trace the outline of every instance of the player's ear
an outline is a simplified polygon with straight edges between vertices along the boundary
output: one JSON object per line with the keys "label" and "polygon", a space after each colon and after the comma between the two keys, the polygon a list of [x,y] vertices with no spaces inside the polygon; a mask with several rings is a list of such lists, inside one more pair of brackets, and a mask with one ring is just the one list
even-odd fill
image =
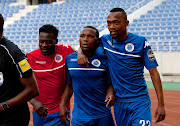
{"label": "player's ear", "polygon": [[130,25],[129,24],[129,20],[126,20],[126,26]]}
{"label": "player's ear", "polygon": [[97,38],[97,44],[99,44],[100,40],[100,38]]}

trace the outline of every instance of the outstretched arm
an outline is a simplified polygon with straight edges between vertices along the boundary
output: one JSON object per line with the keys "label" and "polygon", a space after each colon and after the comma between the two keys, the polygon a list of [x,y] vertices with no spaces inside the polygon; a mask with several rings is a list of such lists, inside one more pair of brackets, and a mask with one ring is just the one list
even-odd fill
{"label": "outstretched arm", "polygon": [[[13,107],[17,105],[22,104],[27,102],[31,99],[38,95],[39,95],[39,91],[38,88],[34,75],[31,76],[27,78],[20,78],[20,81],[24,88],[24,90],[18,94],[18,95],[13,98],[6,101],[5,101],[9,107]],[[4,110],[3,109],[1,105],[0,106],[0,111]]]}
{"label": "outstretched arm", "polygon": [[160,122],[160,121],[164,120],[166,115],[164,105],[164,100],[162,86],[160,77],[156,67],[154,68],[149,69],[149,70],[153,84],[157,95],[158,102],[158,106],[156,110],[154,118],[156,121],[156,122]]}
{"label": "outstretched arm", "polygon": [[65,106],[67,104],[71,97],[73,93],[72,83],[68,81],[66,85],[65,89],[62,95],[61,101],[59,105],[59,116],[61,121],[67,125],[68,123],[66,119],[67,116],[67,119],[69,119],[69,115],[67,110]]}

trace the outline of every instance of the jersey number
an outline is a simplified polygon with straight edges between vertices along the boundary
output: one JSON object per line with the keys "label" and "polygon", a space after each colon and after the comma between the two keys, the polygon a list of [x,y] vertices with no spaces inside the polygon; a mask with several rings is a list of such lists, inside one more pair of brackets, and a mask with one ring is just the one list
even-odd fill
{"label": "jersey number", "polygon": [[151,122],[148,120],[144,121],[146,120],[140,120],[140,122],[139,123],[143,125],[141,126],[145,126],[146,123],[148,125],[146,126],[151,126]]}

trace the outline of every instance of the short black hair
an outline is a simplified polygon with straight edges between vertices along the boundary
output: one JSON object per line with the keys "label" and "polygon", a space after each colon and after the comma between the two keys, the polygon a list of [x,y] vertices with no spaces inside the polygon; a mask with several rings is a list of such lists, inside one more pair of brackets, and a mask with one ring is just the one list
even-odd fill
{"label": "short black hair", "polygon": [[4,19],[1,13],[0,14],[0,31],[3,32]]}
{"label": "short black hair", "polygon": [[109,11],[111,12],[121,12],[127,21],[127,15],[125,11],[123,10],[125,9],[119,8],[114,8]]}
{"label": "short black hair", "polygon": [[59,32],[57,28],[55,26],[48,24],[44,25],[39,29],[39,35],[40,33],[40,32],[51,33],[53,33],[56,38],[58,36],[58,32]]}
{"label": "short black hair", "polygon": [[86,26],[83,28],[90,28],[96,30],[96,37],[99,38],[99,32],[95,27],[91,26]]}

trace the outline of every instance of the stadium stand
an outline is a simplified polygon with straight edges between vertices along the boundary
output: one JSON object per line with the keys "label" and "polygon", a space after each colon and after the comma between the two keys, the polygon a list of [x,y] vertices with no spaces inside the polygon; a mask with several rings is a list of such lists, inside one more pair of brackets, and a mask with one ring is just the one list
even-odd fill
{"label": "stadium stand", "polygon": [[154,51],[158,51],[169,52],[167,51],[175,52],[175,51],[179,52],[180,50],[180,48],[177,43],[179,43],[180,37],[179,30],[180,32],[180,4],[179,0],[166,0],[168,1],[163,1],[161,5],[154,8],[154,10],[148,11],[147,14],[143,15],[138,19],[135,19],[131,25],[130,23],[129,30],[131,32],[133,32],[137,34],[145,36],[151,43]]}
{"label": "stadium stand", "polygon": [[[96,27],[101,31],[106,28],[106,25],[101,25],[106,23],[106,18],[109,11],[111,9],[114,7],[117,7],[117,5],[121,6],[126,9],[131,8],[127,13],[131,13],[135,10],[143,6],[147,3],[151,1],[152,0],[118,0],[114,1],[104,0],[93,0],[89,1],[77,0],[67,0],[63,3],[47,4],[40,4],[35,10],[34,8],[32,12],[28,12],[26,16],[22,16],[20,20],[15,21],[14,24],[8,26],[5,30],[5,31],[4,35],[14,42],[18,45],[21,45],[26,44],[30,45],[30,48],[21,48],[26,52],[33,50],[35,48],[34,44],[38,41],[38,28],[44,24],[48,24],[49,23],[55,25],[60,31],[58,39],[59,39],[59,43],[68,44],[73,45],[71,46],[76,46],[79,44],[75,41],[78,39],[79,33],[83,26],[88,25],[92,25]],[[98,6],[103,2],[104,3],[102,6]],[[133,8],[131,7],[136,6]]]}
{"label": "stadium stand", "polygon": [[15,0],[0,0],[0,14],[1,12],[4,18],[5,21],[7,17],[12,17],[14,13],[18,13],[20,9],[24,9],[26,7],[24,5],[12,6],[10,6],[11,3],[15,3],[17,1]]}
{"label": "stadium stand", "polygon": [[[127,11],[128,15],[142,7],[153,0],[92,0],[88,1],[80,0],[67,0],[63,3],[41,4],[31,12],[29,12],[24,16],[21,17],[20,20],[15,20],[13,24],[9,25],[5,30],[4,35],[21,47],[25,52],[29,52],[39,47],[37,46],[38,36],[38,28],[44,24],[52,24],[59,28],[60,32],[58,37],[59,43],[68,44],[76,47],[78,44],[77,39],[78,41],[79,32],[83,26],[90,25],[96,26],[100,32],[106,28],[106,18],[109,11],[111,9],[114,7],[122,7]],[[141,15],[139,19],[134,19],[132,23],[128,27],[128,31],[144,36],[151,42],[153,50],[157,52],[163,51],[164,52],[180,52],[180,48],[179,43],[180,37],[180,2],[177,0],[166,0],[161,3],[161,5],[155,7],[153,10],[149,10],[146,14]],[[0,11],[6,19],[8,17],[13,16],[13,13],[18,13],[19,9],[25,9],[24,5],[11,6],[10,4],[17,1],[15,0],[0,0],[1,7]],[[29,47],[25,45],[29,45]]]}

